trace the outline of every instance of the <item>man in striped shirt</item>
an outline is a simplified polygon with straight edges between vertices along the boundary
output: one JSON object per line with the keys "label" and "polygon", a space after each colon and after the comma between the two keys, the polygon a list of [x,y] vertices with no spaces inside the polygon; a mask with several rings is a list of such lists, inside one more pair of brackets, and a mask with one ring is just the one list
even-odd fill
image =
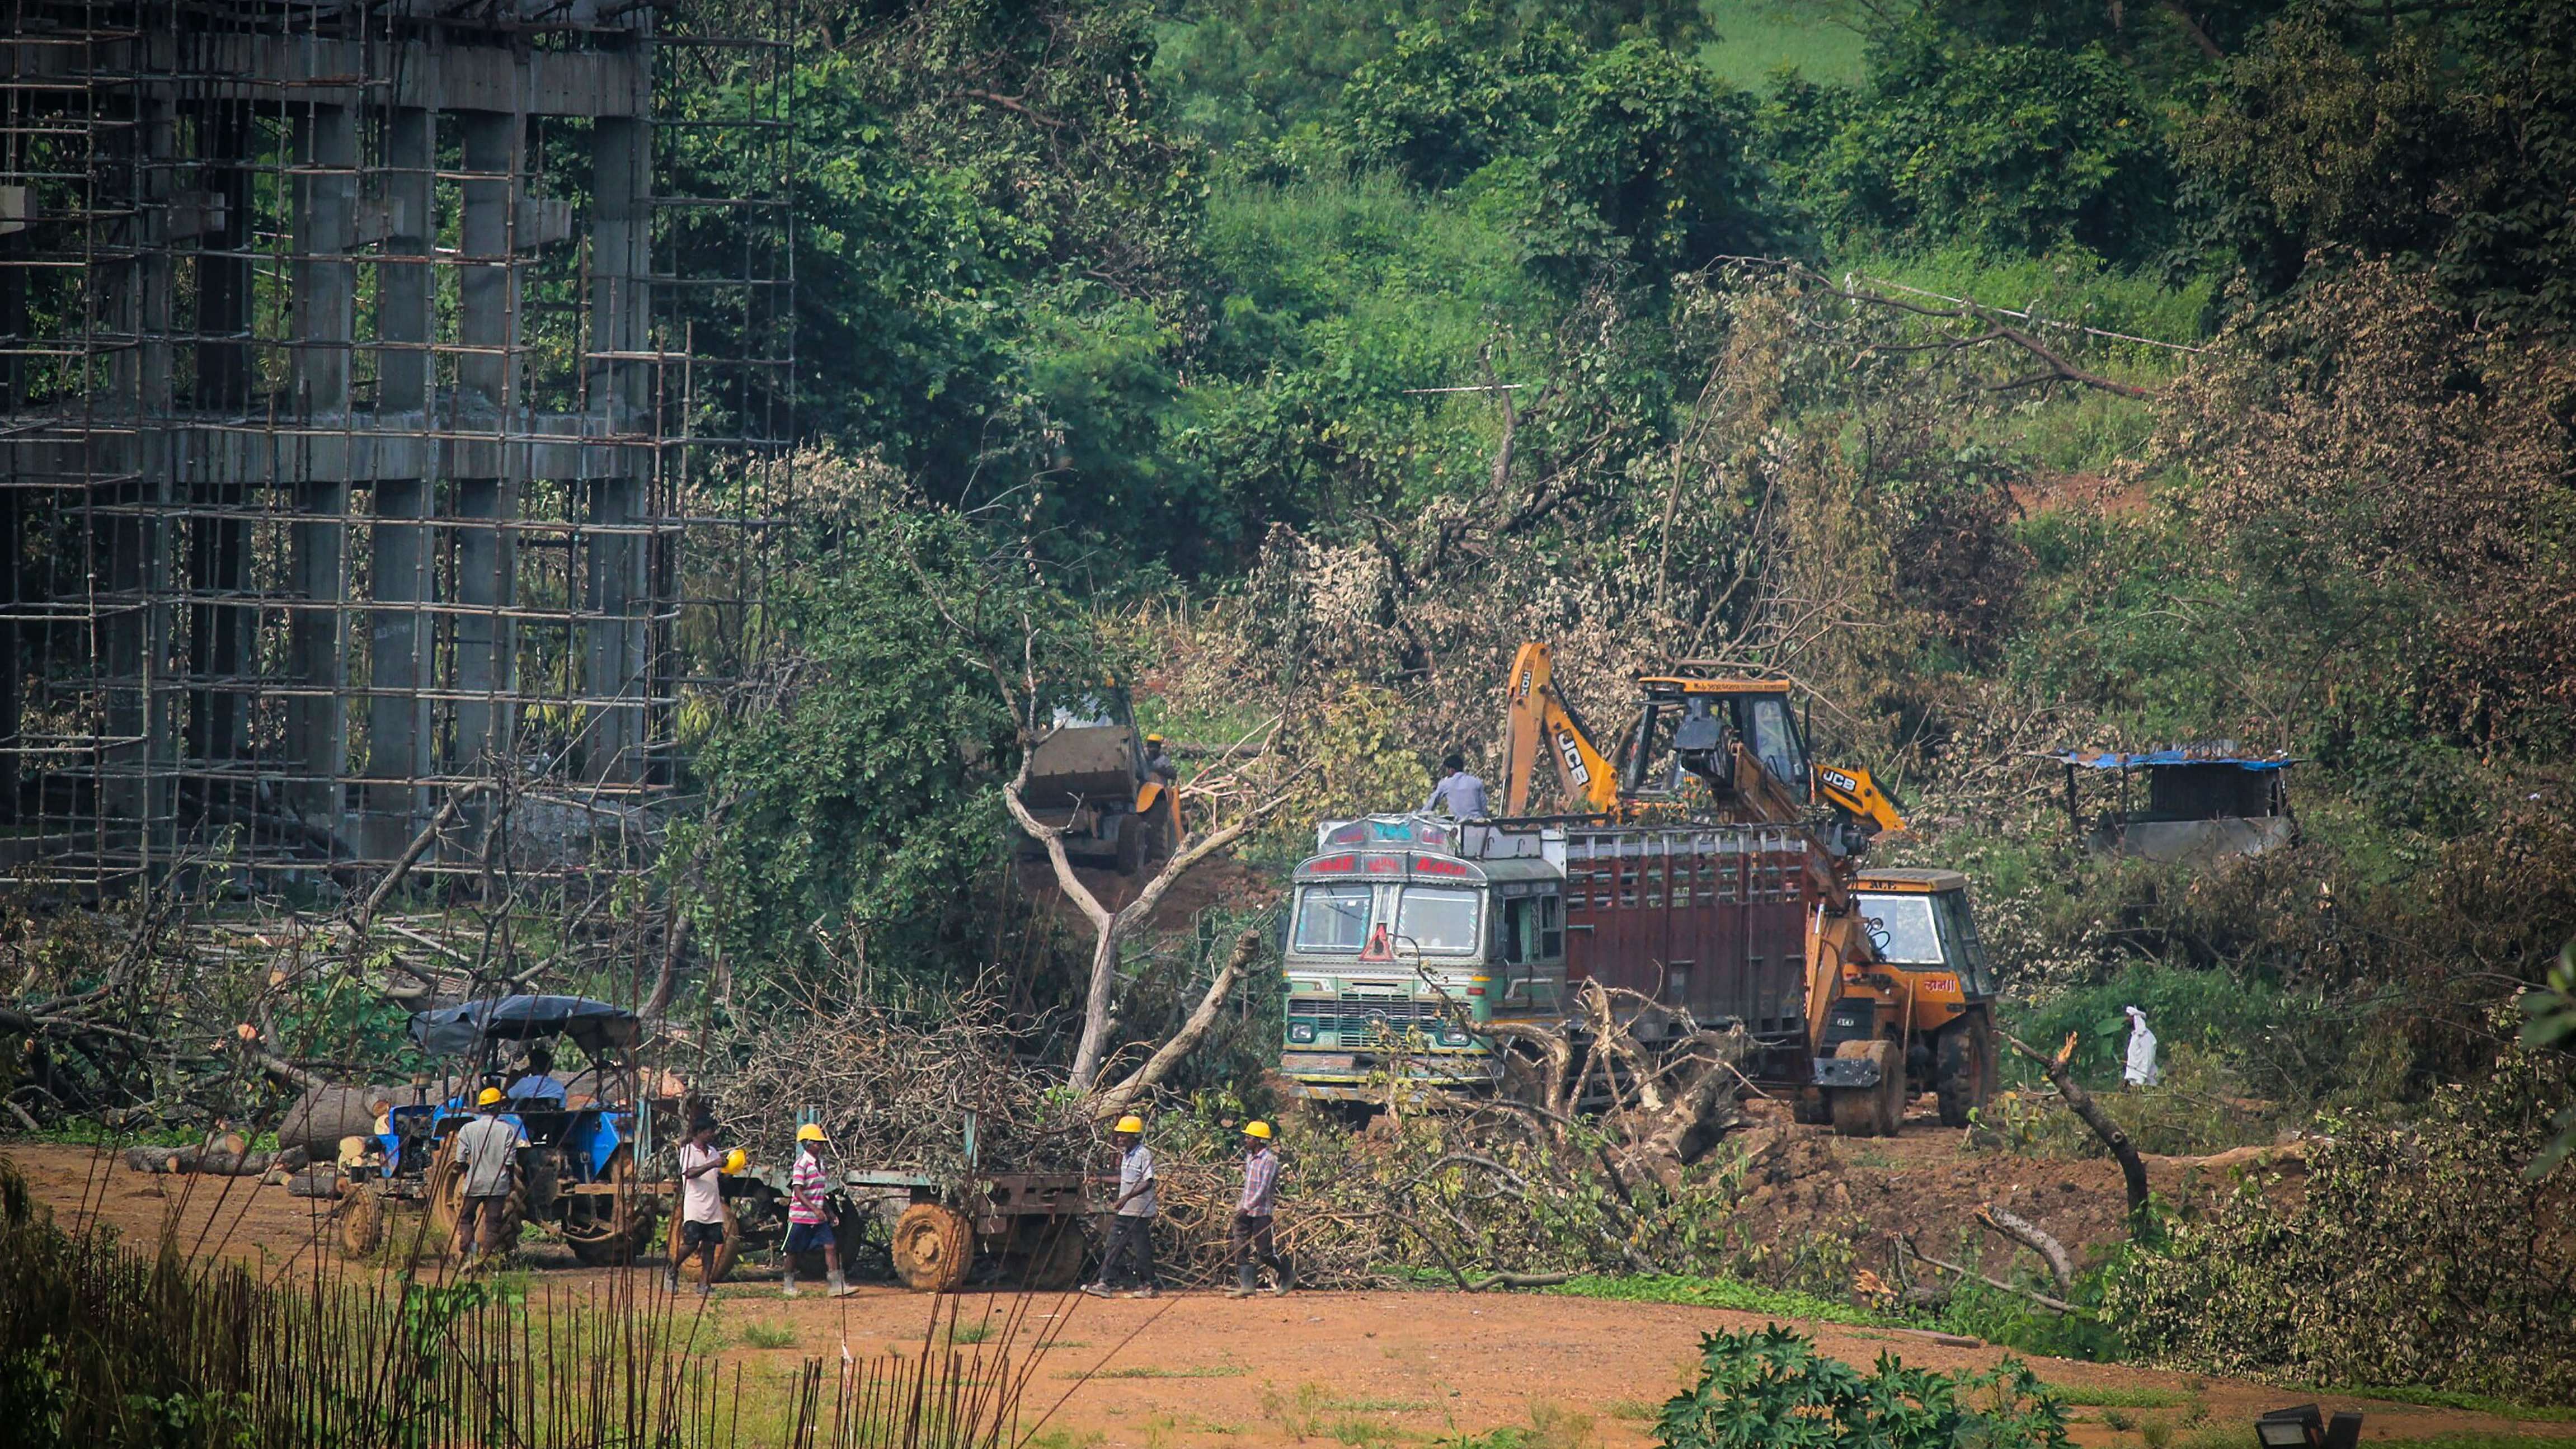
{"label": "man in striped shirt", "polygon": [[797,1132],[798,1154],[789,1178],[788,1209],[790,1227],[785,1246],[784,1297],[801,1296],[795,1279],[798,1256],[820,1251],[827,1263],[829,1296],[845,1297],[856,1291],[846,1282],[826,1201],[830,1181],[821,1157],[829,1139],[818,1123],[801,1124]]}
{"label": "man in striped shirt", "polygon": [[1231,1235],[1238,1276],[1237,1286],[1227,1291],[1228,1298],[1250,1297],[1256,1292],[1258,1267],[1266,1264],[1277,1275],[1273,1294],[1285,1294],[1293,1285],[1293,1271],[1288,1259],[1276,1250],[1274,1222],[1278,1161],[1271,1144],[1272,1130],[1268,1122],[1255,1120],[1244,1126],[1246,1152],[1244,1185],[1233,1222]]}

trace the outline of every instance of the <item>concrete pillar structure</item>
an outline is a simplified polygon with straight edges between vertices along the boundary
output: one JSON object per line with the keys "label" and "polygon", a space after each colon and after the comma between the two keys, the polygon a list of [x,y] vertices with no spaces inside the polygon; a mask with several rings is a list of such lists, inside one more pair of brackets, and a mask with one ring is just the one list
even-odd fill
{"label": "concrete pillar structure", "polygon": [[[591,780],[633,782],[645,779],[646,702],[652,693],[648,672],[647,541],[638,528],[648,514],[634,450],[618,450],[621,472],[589,481],[589,520],[610,530],[589,535],[586,605],[585,691],[595,699],[619,701],[596,706],[584,734],[583,774]],[[591,408],[612,435],[642,430],[652,425],[651,365],[639,359],[650,348],[650,127],[640,119],[602,119],[593,125],[592,296]]]}
{"label": "concrete pillar structure", "polygon": [[359,848],[371,859],[396,859],[427,816],[429,791],[416,780],[430,771],[431,704],[421,691],[432,684],[430,615],[418,605],[433,601],[434,582],[429,483],[418,479],[387,479],[376,482],[370,526],[370,582],[375,606],[370,612],[365,811]]}
{"label": "concrete pillar structure", "polygon": [[[289,527],[290,578],[287,667],[292,689],[286,704],[283,802],[305,825],[338,841],[345,804],[338,781],[347,771],[346,676],[343,625],[347,588],[348,482],[343,478],[309,478],[291,482],[287,491],[296,519]],[[294,391],[308,421],[346,421],[352,404],[357,268],[354,259],[358,197],[356,115],[348,106],[317,106],[304,118],[300,147],[304,169],[295,186],[295,229],[306,257],[293,267],[296,328]]]}

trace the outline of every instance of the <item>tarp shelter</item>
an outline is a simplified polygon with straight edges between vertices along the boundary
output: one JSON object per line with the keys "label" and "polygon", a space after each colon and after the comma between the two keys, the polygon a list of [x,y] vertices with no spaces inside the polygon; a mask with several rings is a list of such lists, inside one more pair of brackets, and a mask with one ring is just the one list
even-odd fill
{"label": "tarp shelter", "polygon": [[[2095,850],[2164,859],[2253,854],[2295,841],[2297,828],[2286,798],[2286,771],[2299,761],[2287,755],[2249,755],[2228,744],[2135,752],[2068,750],[2048,756],[2066,767],[2069,817]],[[2101,814],[2087,834],[2077,784],[2081,771],[2117,776],[2125,808]],[[2147,795],[2142,807],[2129,798],[2128,781],[2143,777]]]}
{"label": "tarp shelter", "polygon": [[522,1040],[566,1036],[595,1057],[609,1047],[630,1047],[639,1039],[640,1022],[633,1012],[611,1004],[574,996],[536,995],[480,1000],[412,1015],[409,1034],[426,1051],[440,1057],[472,1054],[485,1040]]}

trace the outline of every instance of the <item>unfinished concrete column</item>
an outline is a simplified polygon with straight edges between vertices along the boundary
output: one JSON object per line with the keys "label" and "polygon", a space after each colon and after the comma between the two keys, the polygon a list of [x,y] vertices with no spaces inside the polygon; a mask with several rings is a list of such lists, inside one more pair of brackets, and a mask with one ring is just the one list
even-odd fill
{"label": "unfinished concrete column", "polygon": [[198,232],[201,250],[196,260],[195,406],[227,413],[247,408],[251,388],[250,315],[252,277],[249,149],[255,129],[247,102],[215,101],[206,103],[196,116],[205,198],[187,225]]}
{"label": "unfinished concrete column", "polygon": [[377,481],[371,532],[370,569],[374,607],[370,612],[367,783],[368,812],[360,847],[373,858],[395,859],[426,817],[428,791],[416,781],[430,770],[431,702],[420,692],[431,684],[429,615],[417,605],[431,601],[430,485],[419,479]]}
{"label": "unfinished concrete column", "polygon": [[603,478],[590,481],[589,521],[605,530],[586,533],[588,562],[584,607],[587,612],[584,692],[594,698],[583,736],[583,774],[590,780],[630,782],[644,778],[647,617],[650,607],[644,568],[647,552],[641,535],[643,490],[639,479]]}
{"label": "unfinished concrete column", "polygon": [[[349,484],[344,476],[299,479],[292,493],[297,521],[290,526],[290,609],[287,671],[298,691],[286,703],[286,801],[305,824],[338,838],[344,804],[335,782],[347,764],[343,619]],[[297,400],[308,418],[346,418],[350,404],[357,264],[344,258],[356,250],[357,157],[355,116],[346,107],[318,107],[304,123],[303,163],[295,197],[299,260],[294,275],[297,334],[295,365]]]}
{"label": "unfinished concrete column", "polygon": [[[387,257],[419,260],[389,260],[378,264],[378,407],[380,427],[383,413],[429,412],[434,371],[427,348],[432,338],[432,269],[428,262],[434,218],[432,172],[435,162],[435,113],[424,108],[394,108],[387,121],[383,197]],[[407,58],[406,64],[428,64],[426,48],[418,57]]]}
{"label": "unfinished concrete column", "polygon": [[[646,775],[647,626],[652,601],[647,584],[644,480],[651,461],[648,451],[620,448],[618,475],[590,480],[590,521],[620,531],[588,534],[586,694],[620,702],[595,708],[584,738],[584,776],[596,780],[641,781]],[[639,359],[650,347],[650,132],[643,120],[602,118],[593,127],[591,405],[610,435],[647,430],[651,426],[650,364]]]}
{"label": "unfinished concrete column", "polygon": [[479,393],[495,407],[491,453],[505,476],[458,478],[453,485],[453,515],[464,522],[456,530],[456,601],[464,611],[455,615],[455,689],[467,697],[456,706],[453,763],[457,769],[477,769],[479,761],[509,753],[515,733],[515,711],[504,697],[515,688],[516,633],[505,611],[515,603],[516,548],[510,523],[517,513],[519,488],[509,473],[515,455],[507,440],[519,400],[516,370],[521,336],[517,223],[526,123],[519,114],[469,111],[462,116],[462,160],[468,173],[492,173],[494,179],[468,180],[462,184],[461,250],[469,257],[499,259],[491,264],[469,264],[460,273],[459,342],[498,353],[466,353],[459,358],[460,391]]}

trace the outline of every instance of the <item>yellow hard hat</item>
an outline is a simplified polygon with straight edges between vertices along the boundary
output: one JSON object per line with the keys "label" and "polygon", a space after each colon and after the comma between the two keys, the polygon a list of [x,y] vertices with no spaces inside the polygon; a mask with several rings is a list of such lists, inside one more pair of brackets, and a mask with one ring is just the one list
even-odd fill
{"label": "yellow hard hat", "polygon": [[1269,1123],[1261,1120],[1255,1120],[1246,1124],[1242,1135],[1267,1141],[1272,1138],[1273,1132]]}
{"label": "yellow hard hat", "polygon": [[1144,739],[1149,743],[1153,743],[1157,744],[1165,742],[1165,736],[1159,733],[1148,733]]}
{"label": "yellow hard hat", "polygon": [[477,1096],[477,1107],[494,1106],[504,1101],[504,1093],[498,1087],[485,1087]]}
{"label": "yellow hard hat", "polygon": [[1114,1132],[1142,1134],[1145,1124],[1139,1115],[1130,1114],[1121,1117],[1114,1126]]}
{"label": "yellow hard hat", "polygon": [[828,1142],[827,1134],[819,1124],[810,1122],[801,1125],[796,1132],[796,1141],[801,1142]]}
{"label": "yellow hard hat", "polygon": [[748,1163],[747,1153],[741,1148],[730,1150],[723,1163],[722,1172],[729,1175],[740,1173]]}

